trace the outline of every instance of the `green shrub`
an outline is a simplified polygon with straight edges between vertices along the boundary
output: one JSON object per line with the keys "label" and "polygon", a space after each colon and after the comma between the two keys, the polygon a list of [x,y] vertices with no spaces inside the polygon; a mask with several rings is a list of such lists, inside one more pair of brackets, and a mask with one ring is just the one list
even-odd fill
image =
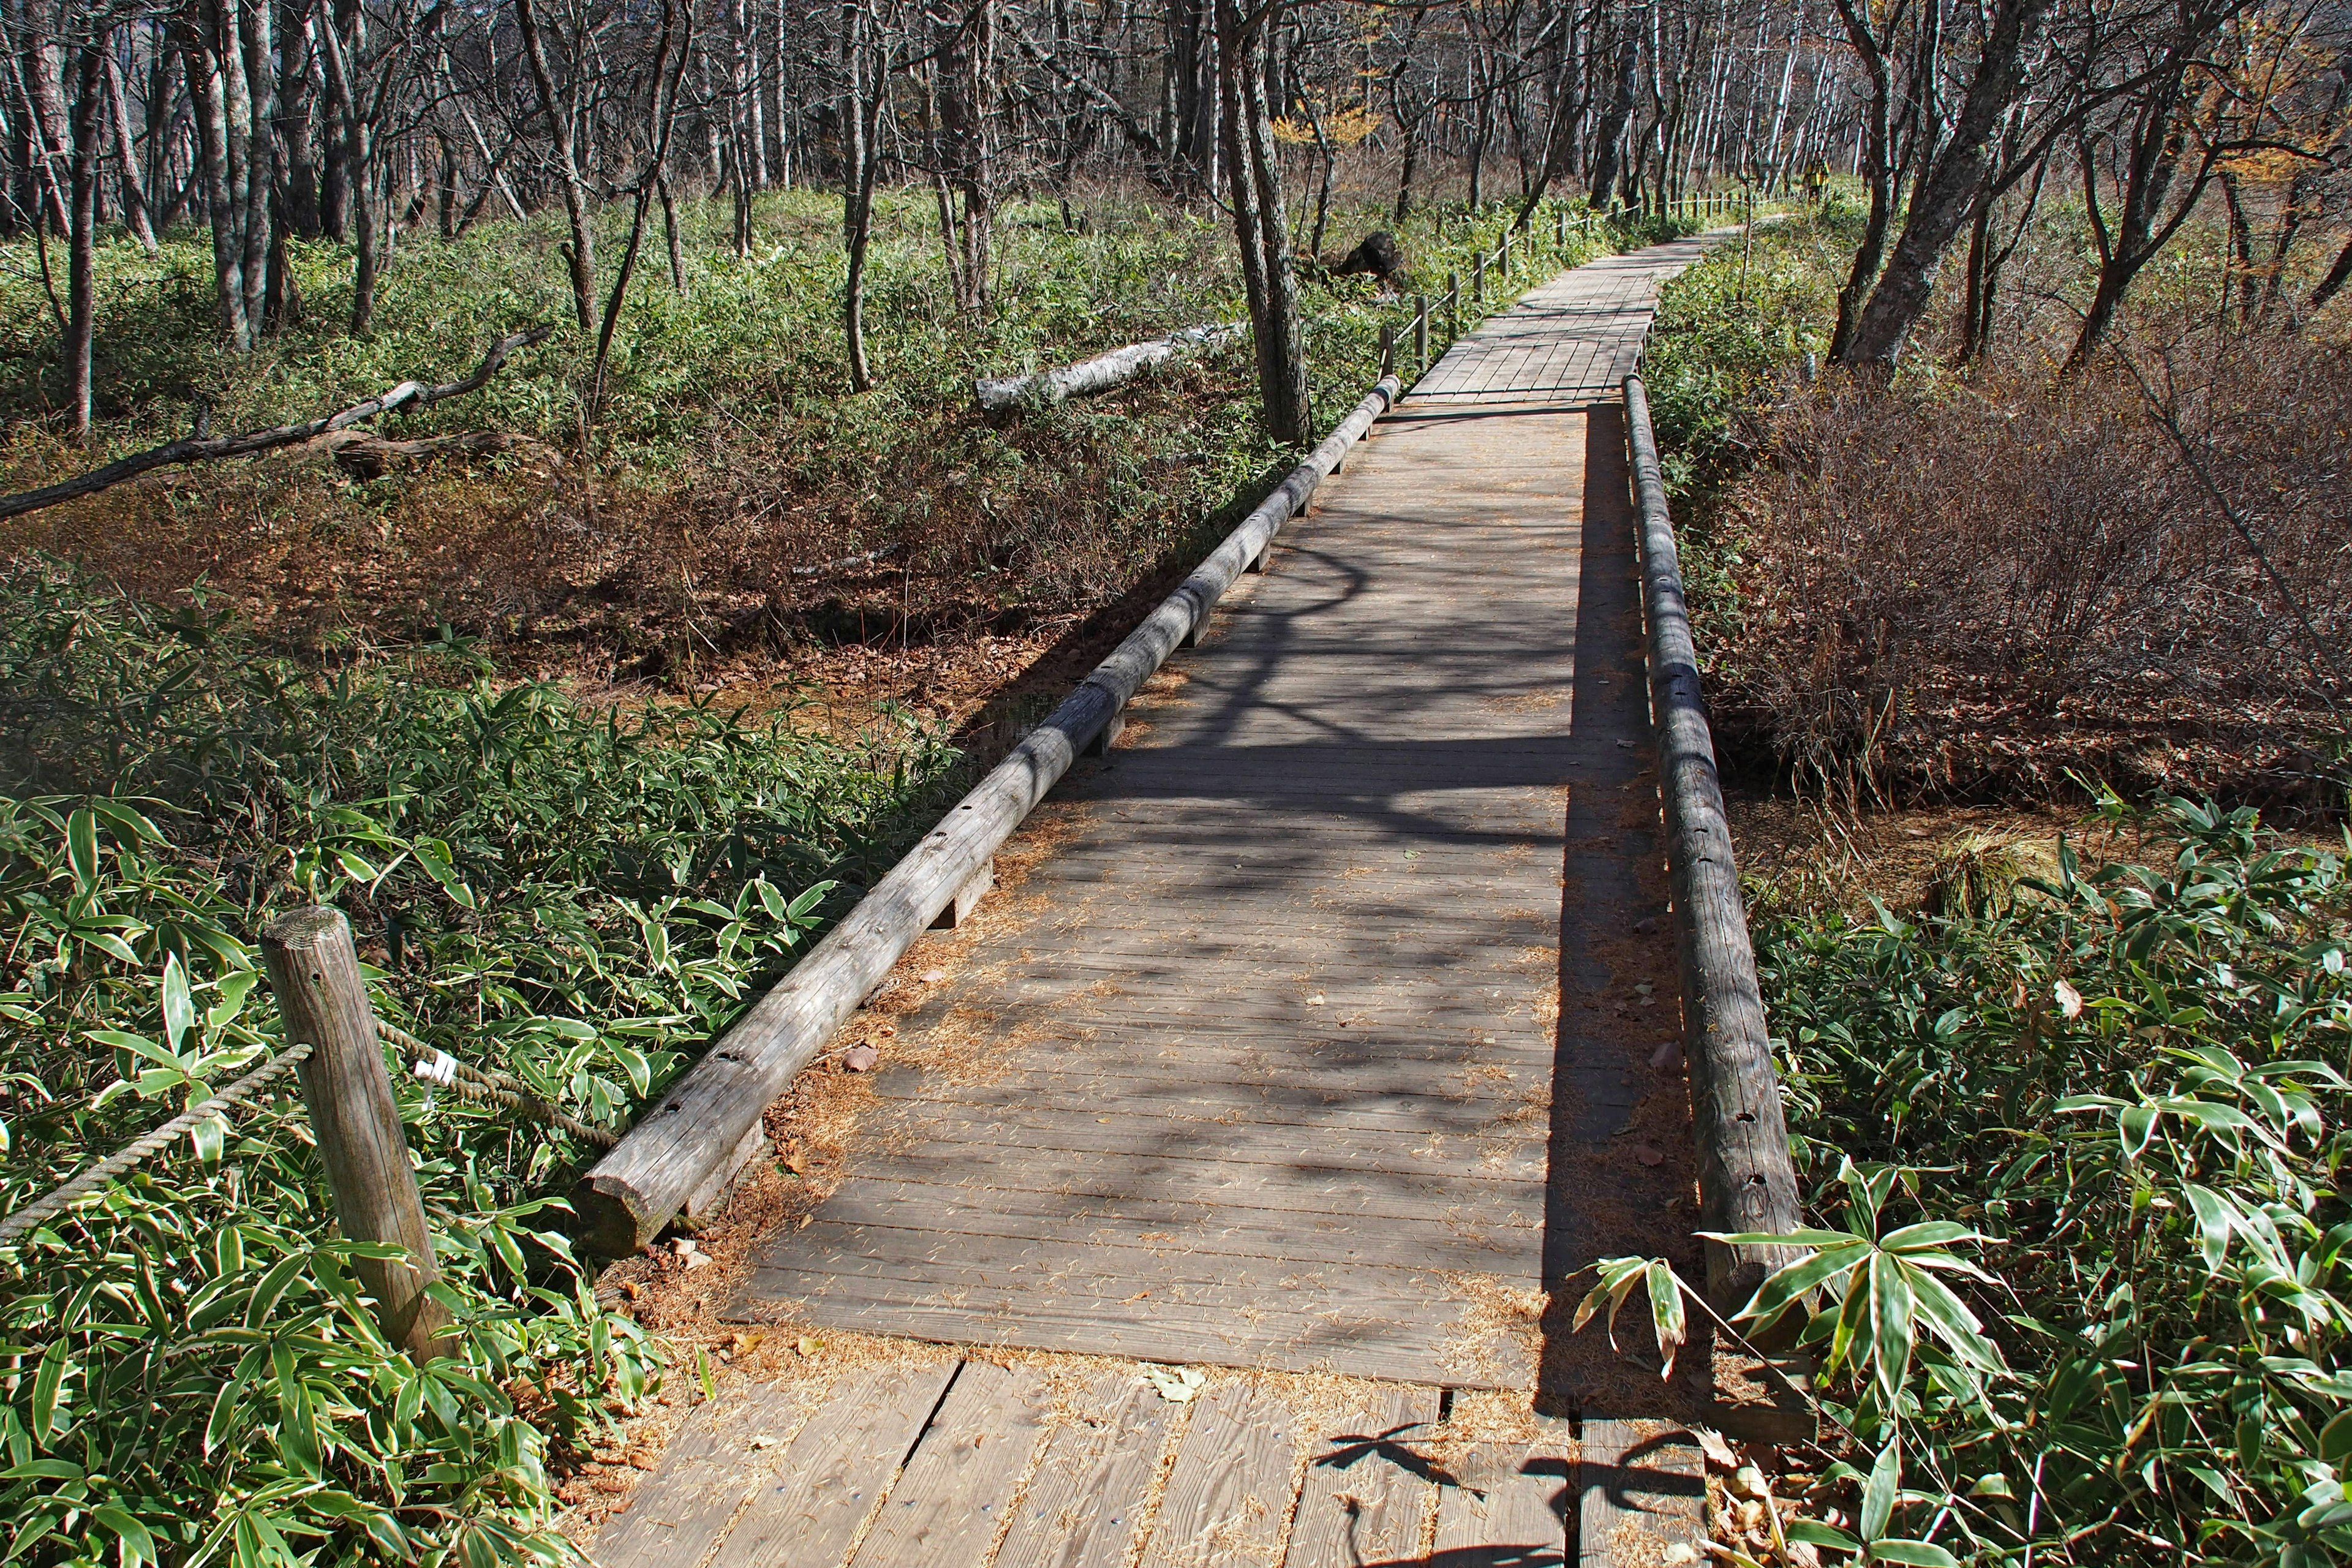
{"label": "green shrub", "polygon": [[[7,954],[0,970],[0,1203],[10,1210],[217,1087],[284,1042],[247,940],[280,907],[331,900],[354,917],[382,1014],[465,1058],[506,1070],[587,1121],[619,1125],[784,967],[822,916],[828,888],[886,859],[905,811],[950,759],[928,733],[863,750],[693,707],[598,715],[541,686],[492,686],[460,645],[321,679],[258,655],[225,616],[157,616],[51,564],[0,574],[0,915]],[[29,1561],[293,1562],[323,1546],[330,1562],[548,1555],[546,1452],[647,1389],[660,1354],[629,1322],[600,1310],[550,1197],[587,1152],[551,1131],[431,1093],[399,1076],[460,1348],[420,1369],[383,1342],[353,1282],[299,1108],[278,1089],[0,1254],[9,1284],[0,1318],[13,1367],[0,1418],[15,1556]]]}
{"label": "green shrub", "polygon": [[1807,1511],[1839,1506],[1854,1520],[1790,1525],[1790,1536],[1894,1562],[2318,1563],[2352,1552],[2352,1219],[2341,1194],[2341,1170],[2352,1149],[2352,1081],[2345,1074],[2352,889],[2342,856],[2283,844],[2253,817],[2170,800],[2154,826],[2177,847],[2168,863],[2084,866],[2062,844],[2055,876],[2028,879],[1981,912],[1917,918],[1782,909],[1759,918],[1754,933],[1801,1167],[1813,1178],[1814,1257],[1769,1281],[1751,1307],[1762,1318],[1811,1287],[1827,1292],[1801,1337],[1822,1359],[1821,1394],[1849,1458],[1825,1471]]}

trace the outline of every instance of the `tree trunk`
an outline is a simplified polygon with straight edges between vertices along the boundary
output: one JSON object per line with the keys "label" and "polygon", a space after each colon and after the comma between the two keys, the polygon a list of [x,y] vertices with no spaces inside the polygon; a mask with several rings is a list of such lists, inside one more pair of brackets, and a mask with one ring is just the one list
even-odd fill
{"label": "tree trunk", "polygon": [[357,100],[359,87],[333,12],[322,7],[314,30],[325,62],[330,100],[341,133],[329,138],[337,149],[334,166],[340,169],[341,205],[347,222],[356,237],[353,291],[348,326],[354,336],[370,332],[380,260],[372,173],[373,156],[372,137]]}
{"label": "tree trunk", "polygon": [[2053,0],[2001,0],[1958,121],[1915,191],[1905,229],[1845,347],[1843,363],[1893,364],[1928,302],[1945,255],[1974,205],[1985,195],[1990,142],[2025,84],[2025,56],[2039,36]]}
{"label": "tree trunk", "polygon": [[243,72],[247,118],[245,132],[247,168],[242,239],[244,247],[242,275],[247,321],[257,338],[268,326],[275,217],[272,198],[278,184],[278,162],[277,67],[271,0],[229,0],[236,20],[235,49]]}
{"label": "tree trunk", "polygon": [[866,14],[862,0],[844,0],[842,36],[845,91],[840,121],[843,132],[845,174],[844,221],[846,269],[843,305],[847,372],[853,391],[863,394],[874,384],[864,334],[863,284],[871,235],[872,203],[879,153],[876,145],[886,84],[872,21]]}
{"label": "tree trunk", "polygon": [[67,400],[74,439],[87,445],[91,422],[94,322],[94,263],[99,155],[103,122],[100,107],[104,88],[104,45],[91,40],[77,48],[76,90],[70,118],[69,210],[68,310],[64,347]]}
{"label": "tree trunk", "polygon": [[102,49],[106,100],[114,134],[127,226],[148,256],[155,256],[158,247],[136,142],[129,115],[126,87],[110,42]]}
{"label": "tree trunk", "polygon": [[533,0],[516,0],[516,11],[530,68],[551,127],[560,185],[571,234],[571,244],[567,258],[577,321],[583,332],[593,331],[596,326],[594,246],[588,191],[575,153],[572,120],[568,97],[559,92],[533,7]]}
{"label": "tree trunk", "polygon": [[647,163],[635,183],[633,214],[623,255],[600,321],[590,380],[589,418],[593,420],[600,411],[604,394],[611,346],[640,250],[649,205],[657,184],[661,184],[675,117],[677,83],[672,71],[672,60],[677,57],[677,0],[663,0],[661,28],[654,66],[649,108],[650,146]]}
{"label": "tree trunk", "polygon": [[985,313],[988,304],[995,174],[992,145],[995,0],[972,0],[961,18],[942,19],[951,29],[940,44],[940,124],[943,133],[944,173],[961,202],[956,227],[961,251],[955,271],[961,282],[959,304],[969,313]]}
{"label": "tree trunk", "polygon": [[1301,326],[1279,171],[1265,96],[1264,49],[1272,13],[1245,17],[1241,0],[1216,0],[1220,119],[1236,237],[1248,295],[1265,426],[1278,442],[1305,445],[1311,437]]}
{"label": "tree trunk", "polygon": [[242,274],[244,248],[239,230],[245,207],[237,184],[236,158],[242,143],[231,135],[231,117],[217,28],[218,9],[208,4],[199,7],[195,18],[186,26],[182,50],[187,76],[189,98],[195,119],[201,175],[215,263],[215,304],[216,323],[223,342],[235,351],[251,348],[255,335],[244,308],[246,294]]}
{"label": "tree trunk", "polygon": [[69,199],[67,188],[71,154],[66,110],[61,97],[59,47],[49,37],[47,19],[35,17],[19,0],[10,0],[7,33],[20,49],[13,64],[25,121],[25,143],[37,201],[53,232],[62,237],[70,233]]}
{"label": "tree trunk", "polygon": [[1596,132],[1589,205],[1597,209],[1608,207],[1622,173],[1626,134],[1636,107],[1635,92],[1640,55],[1640,34],[1621,16],[1612,18],[1618,33],[1609,105]]}

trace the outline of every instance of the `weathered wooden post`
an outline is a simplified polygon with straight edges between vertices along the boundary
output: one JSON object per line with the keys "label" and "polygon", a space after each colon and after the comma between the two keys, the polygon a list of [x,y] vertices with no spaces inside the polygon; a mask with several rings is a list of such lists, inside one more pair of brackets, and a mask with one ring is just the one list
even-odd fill
{"label": "weathered wooden post", "polygon": [[1498,253],[1498,272],[1500,278],[1507,280],[1510,273],[1510,256],[1511,232],[1507,228],[1502,237]]}
{"label": "weathered wooden post", "polygon": [[409,1152],[348,921],[338,909],[315,906],[289,912],[267,927],[259,939],[264,963],[291,1043],[308,1043],[313,1050],[297,1069],[318,1150],[327,1173],[341,1230],[351,1240],[399,1245],[408,1259],[356,1258],[352,1266],[377,1304],[378,1320],[386,1338],[421,1362],[443,1352],[450,1318],[446,1309],[424,1293],[439,1278]]}
{"label": "weathered wooden post", "polygon": [[1460,327],[1459,322],[1461,285],[1458,272],[1448,271],[1448,292],[1446,298],[1449,312],[1448,337],[1449,344],[1460,336]]}
{"label": "weathered wooden post", "polygon": [[1481,251],[1474,255],[1473,278],[1472,289],[1474,300],[1483,303],[1485,289],[1486,255]]}
{"label": "weathered wooden post", "polygon": [[1429,300],[1425,294],[1416,294],[1415,299],[1416,312],[1413,325],[1415,358],[1417,371],[1425,371],[1429,362]]}
{"label": "weathered wooden post", "polygon": [[1392,323],[1384,321],[1381,325],[1379,345],[1380,376],[1384,378],[1394,374],[1395,366],[1395,331]]}

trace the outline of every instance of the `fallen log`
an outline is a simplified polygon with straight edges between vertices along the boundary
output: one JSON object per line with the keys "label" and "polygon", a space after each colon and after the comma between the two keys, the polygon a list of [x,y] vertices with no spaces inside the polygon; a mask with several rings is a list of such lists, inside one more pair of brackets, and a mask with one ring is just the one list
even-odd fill
{"label": "fallen log", "polygon": [[1190,327],[1160,340],[1127,345],[1098,357],[1030,375],[977,380],[975,386],[977,402],[983,413],[1003,413],[1025,405],[1049,405],[1119,386],[1143,372],[1201,346],[1213,345],[1241,331],[1237,324],[1224,323]]}
{"label": "fallen log", "polygon": [[309,442],[400,408],[420,408],[480,389],[516,350],[536,344],[552,334],[553,327],[541,325],[513,332],[495,344],[472,374],[458,381],[430,386],[414,380],[404,381],[383,393],[318,419],[228,437],[209,437],[204,418],[192,435],[127,457],[79,476],[39,489],[0,498],[0,519],[10,518],[109,489],[159,468],[247,456]]}
{"label": "fallen log", "polygon": [[369,432],[346,429],[317,437],[301,447],[301,453],[328,456],[347,474],[357,479],[375,479],[396,468],[443,458],[499,456],[522,448],[533,448],[539,456],[562,467],[562,456],[542,443],[505,431],[476,430],[404,439],[383,437]]}
{"label": "fallen log", "polygon": [[649,1243],[696,1193],[725,1188],[768,1107],[816,1056],[923,931],[962,897],[984,888],[996,851],[1081,752],[1118,720],[1130,697],[1178,646],[1192,641],[1215,604],[1397,396],[1400,384],[1391,375],[1378,383],[1342,423],[1000,764],[954,806],[826,935],[663,1096],[575,1186],[570,1196],[586,1245],[605,1256],[625,1257]]}

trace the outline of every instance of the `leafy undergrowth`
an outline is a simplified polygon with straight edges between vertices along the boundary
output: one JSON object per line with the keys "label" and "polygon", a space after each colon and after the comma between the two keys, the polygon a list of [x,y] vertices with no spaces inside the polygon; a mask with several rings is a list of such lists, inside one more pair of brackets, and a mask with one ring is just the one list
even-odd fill
{"label": "leafy undergrowth", "polygon": [[[1052,365],[1182,326],[1244,316],[1228,224],[1216,213],[1108,199],[1074,227],[1050,204],[1016,205],[1001,216],[991,308],[970,315],[953,302],[928,193],[887,193],[878,208],[866,312],[877,386],[853,395],[844,373],[838,199],[806,190],[761,197],[753,258],[735,259],[723,204],[685,207],[683,293],[660,263],[640,270],[620,325],[608,395],[593,421],[583,395],[592,345],[568,328],[475,395],[387,425],[402,437],[486,427],[525,438],[505,456],[431,463],[355,481],[320,456],[177,470],[11,523],[0,551],[45,550],[89,563],[157,602],[201,576],[284,646],[314,649],[430,637],[444,623],[547,668],[572,663],[690,687],[688,672],[806,641],[921,643],[980,629],[1008,633],[1096,610],[1157,567],[1191,556],[1234,503],[1250,501],[1282,456],[1258,431],[1249,353],[1240,343],[1112,394],[992,423],[973,409],[972,379]],[[489,341],[524,322],[569,321],[557,216],[483,223],[456,241],[405,237],[383,281],[371,335],[344,333],[351,257],[332,244],[293,247],[306,313],[254,356],[226,354],[209,341],[209,254],[196,235],[173,237],[152,260],[124,241],[100,247],[97,444],[87,454],[60,441],[45,414],[58,393],[54,341],[30,259],[0,274],[0,487],[31,486],[184,432],[197,405],[221,431],[311,416],[409,378],[446,379],[467,372]],[[1379,325],[1406,323],[1411,306],[1362,277],[1316,278],[1303,285],[1310,379],[1319,426],[1335,425],[1374,379]],[[1430,208],[1400,226],[1412,289],[1433,293],[1496,239],[1514,209],[1496,204],[1479,215]],[[1572,230],[1564,247],[1549,205],[1531,226],[1541,262],[1513,285],[1650,232]],[[1382,213],[1338,213],[1335,237],[1391,225]]]}
{"label": "leafy undergrowth", "polygon": [[[2085,865],[2063,840],[2040,876],[1982,851],[1969,874],[1948,878],[1945,914],[1769,907],[1755,922],[1757,951],[1813,1229],[1794,1239],[1815,1251],[1758,1292],[1746,1328],[1820,1290],[1801,1340],[1819,1362],[1823,1447],[1789,1451],[1769,1519],[1755,1477],[1734,1543],[1752,1560],[1859,1552],[1894,1563],[2320,1563],[2352,1551],[2352,1223],[2339,1184],[2352,1145],[2352,1084],[2344,1068],[2352,1020],[2352,891],[2343,855],[2282,842],[2244,808],[2231,813],[2173,799],[2140,826],[2159,855]],[[2111,797],[2110,827],[2132,815]]]}
{"label": "leafy undergrowth", "polygon": [[[496,686],[463,644],[321,677],[260,654],[238,625],[199,608],[163,619],[51,563],[0,574],[0,1206],[12,1209],[223,1085],[285,1042],[249,942],[277,910],[329,900],[352,915],[381,1015],[467,1061],[505,1069],[586,1121],[619,1125],[786,964],[821,920],[894,851],[894,836],[951,759],[927,732],[855,749],[796,731],[788,714],[754,727],[703,707],[592,713],[542,686]],[[384,1343],[353,1279],[290,1079],[0,1253],[9,1371],[0,1418],[13,1560],[36,1563],[483,1562],[554,1553],[549,1470],[657,1378],[660,1347],[596,1304],[553,1200],[587,1153],[558,1131],[445,1097],[396,1074],[457,1334],[455,1352],[421,1367]]]}

